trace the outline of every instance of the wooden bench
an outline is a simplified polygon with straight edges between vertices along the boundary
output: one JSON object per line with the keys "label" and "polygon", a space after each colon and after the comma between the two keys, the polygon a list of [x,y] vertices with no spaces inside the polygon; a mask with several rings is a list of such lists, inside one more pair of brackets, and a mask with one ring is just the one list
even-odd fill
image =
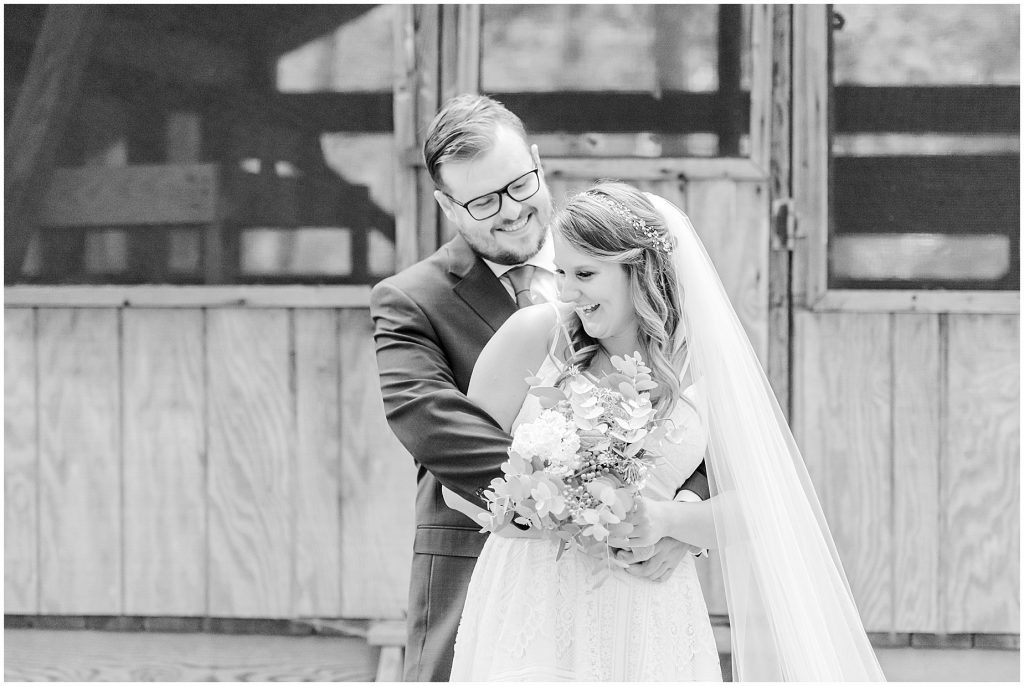
{"label": "wooden bench", "polygon": [[367,635],[367,643],[372,646],[380,646],[380,650],[375,681],[380,682],[395,682],[402,681],[404,661],[404,649],[406,638],[406,622],[401,620],[382,620],[371,623]]}

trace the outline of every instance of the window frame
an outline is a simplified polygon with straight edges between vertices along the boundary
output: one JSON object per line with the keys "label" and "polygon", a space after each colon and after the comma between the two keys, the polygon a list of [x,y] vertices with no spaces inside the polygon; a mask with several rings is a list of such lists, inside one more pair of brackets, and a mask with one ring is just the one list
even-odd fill
{"label": "window frame", "polygon": [[833,289],[828,287],[828,254],[830,194],[829,159],[829,71],[830,5],[796,5],[793,9],[793,202],[795,211],[793,278],[792,285],[794,304],[813,311],[965,313],[993,313],[1020,314],[1020,290]]}

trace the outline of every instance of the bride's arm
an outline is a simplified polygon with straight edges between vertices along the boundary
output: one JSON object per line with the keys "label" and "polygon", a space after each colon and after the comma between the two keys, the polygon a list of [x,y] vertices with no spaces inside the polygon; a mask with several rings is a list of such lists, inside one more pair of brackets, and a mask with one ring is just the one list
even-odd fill
{"label": "bride's arm", "polygon": [[484,348],[477,360],[466,395],[493,418],[506,432],[510,432],[529,389],[526,378],[537,371],[546,354],[555,319],[554,312],[549,306],[541,305],[519,309],[499,329]]}
{"label": "bride's arm", "polygon": [[701,549],[714,549],[717,545],[712,511],[716,496],[708,500],[694,502],[662,501],[643,499],[634,521],[635,527],[627,536],[626,545],[631,548],[641,548],[653,545],[663,538],[670,537]]}
{"label": "bride's arm", "polygon": [[[476,363],[466,395],[472,401],[491,416],[506,433],[510,431],[529,390],[526,378],[537,370],[547,352],[548,343],[555,319],[551,307],[535,306],[518,310],[499,329],[483,349]],[[464,514],[478,524],[477,515],[487,511],[446,488],[442,488],[442,495],[447,506]]]}

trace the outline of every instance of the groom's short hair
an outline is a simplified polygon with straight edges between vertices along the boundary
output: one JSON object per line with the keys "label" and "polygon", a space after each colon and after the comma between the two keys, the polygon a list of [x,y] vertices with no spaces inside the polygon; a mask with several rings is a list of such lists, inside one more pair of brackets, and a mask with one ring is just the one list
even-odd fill
{"label": "groom's short hair", "polygon": [[424,144],[423,153],[427,169],[436,187],[440,189],[445,188],[440,176],[440,167],[444,162],[470,160],[494,147],[495,129],[500,125],[505,125],[520,135],[526,143],[527,135],[522,120],[499,102],[487,96],[474,94],[463,94],[452,98],[446,102],[430,124]]}

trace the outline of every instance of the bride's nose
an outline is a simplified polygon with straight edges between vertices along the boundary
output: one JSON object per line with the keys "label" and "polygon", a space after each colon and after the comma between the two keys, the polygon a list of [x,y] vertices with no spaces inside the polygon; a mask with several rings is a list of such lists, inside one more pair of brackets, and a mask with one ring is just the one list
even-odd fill
{"label": "bride's nose", "polygon": [[563,282],[559,285],[558,292],[559,299],[564,302],[569,303],[575,302],[579,297],[579,289],[568,283],[568,280],[563,280]]}

